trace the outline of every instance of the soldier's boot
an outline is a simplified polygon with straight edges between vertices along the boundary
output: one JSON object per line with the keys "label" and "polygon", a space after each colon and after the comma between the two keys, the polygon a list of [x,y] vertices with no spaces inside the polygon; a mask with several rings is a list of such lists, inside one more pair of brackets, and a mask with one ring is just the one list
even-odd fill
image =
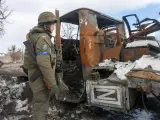
{"label": "soldier's boot", "polygon": [[47,120],[46,115],[47,117],[49,107],[50,93],[48,89],[46,89],[41,91],[40,91],[36,93],[34,93],[34,98],[33,113],[33,120]]}

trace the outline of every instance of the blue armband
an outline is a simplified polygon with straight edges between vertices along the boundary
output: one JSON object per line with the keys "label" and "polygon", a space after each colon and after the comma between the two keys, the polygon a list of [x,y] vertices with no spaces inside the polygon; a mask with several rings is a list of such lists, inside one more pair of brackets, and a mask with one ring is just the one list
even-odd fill
{"label": "blue armband", "polygon": [[37,56],[40,55],[48,55],[50,53],[48,52],[39,52],[38,51]]}

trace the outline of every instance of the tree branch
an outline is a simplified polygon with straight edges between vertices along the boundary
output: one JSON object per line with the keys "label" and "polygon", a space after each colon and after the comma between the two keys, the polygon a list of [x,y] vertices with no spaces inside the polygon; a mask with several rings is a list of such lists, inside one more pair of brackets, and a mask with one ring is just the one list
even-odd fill
{"label": "tree branch", "polygon": [[73,39],[75,35],[75,30],[76,32],[78,28],[77,28],[72,24],[67,23],[63,23],[62,25],[62,29],[61,33],[63,33],[60,35],[64,38],[69,39]]}
{"label": "tree branch", "polygon": [[7,23],[7,18],[11,15],[12,11],[11,9],[11,11],[7,8],[9,7],[5,5],[5,0],[0,0],[0,36],[4,35],[5,31],[4,30],[5,23]]}

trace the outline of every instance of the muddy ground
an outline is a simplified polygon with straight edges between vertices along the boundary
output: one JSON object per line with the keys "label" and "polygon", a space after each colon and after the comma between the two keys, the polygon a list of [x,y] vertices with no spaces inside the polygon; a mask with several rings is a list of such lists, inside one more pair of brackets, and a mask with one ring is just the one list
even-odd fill
{"label": "muddy ground", "polygon": [[[111,112],[111,113],[107,111],[97,108],[92,107],[88,107],[85,103],[75,104],[66,103],[62,103],[53,100],[51,103],[49,112],[48,117],[49,120],[160,120],[160,102],[151,95],[148,95],[148,98],[146,102],[145,101],[147,110],[146,108],[145,110],[141,100],[139,102],[136,106],[136,109],[132,110],[130,113],[126,114]],[[23,74],[18,71],[23,71],[19,68],[20,64],[12,65],[13,64],[8,64],[3,66],[0,70],[0,120],[31,120],[32,116],[31,114],[32,108],[32,93],[29,87],[28,82],[23,83],[19,83],[17,82],[17,78],[13,77],[13,73],[16,76],[16,75]]]}

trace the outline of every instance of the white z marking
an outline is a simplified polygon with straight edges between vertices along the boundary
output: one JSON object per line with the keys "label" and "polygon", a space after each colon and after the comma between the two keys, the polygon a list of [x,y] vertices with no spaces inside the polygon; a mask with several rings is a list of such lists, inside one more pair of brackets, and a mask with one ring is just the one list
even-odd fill
{"label": "white z marking", "polygon": [[[121,102],[122,98],[121,100],[122,96],[122,88],[117,86],[104,86],[96,85],[92,85],[91,88],[91,103],[101,104],[100,103],[111,105],[119,105],[117,106],[122,107],[122,100]],[[100,92],[104,92],[102,94],[97,96],[95,93],[95,90]],[[111,94],[116,94],[112,97],[109,96],[111,95],[113,95]]]}
{"label": "white z marking", "polygon": [[96,89],[96,91],[103,92],[107,92],[107,93],[97,96],[97,99],[111,101],[116,101],[116,98],[106,97],[108,96],[115,93],[116,91],[116,90],[102,89]]}

